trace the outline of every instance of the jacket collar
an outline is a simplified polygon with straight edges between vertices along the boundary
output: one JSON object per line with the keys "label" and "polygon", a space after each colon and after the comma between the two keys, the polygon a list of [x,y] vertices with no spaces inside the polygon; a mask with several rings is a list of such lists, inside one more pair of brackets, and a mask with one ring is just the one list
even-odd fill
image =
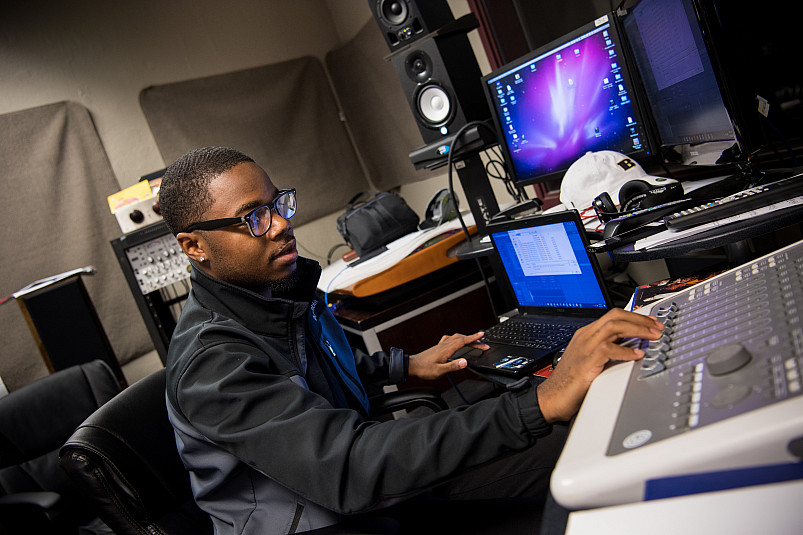
{"label": "jacket collar", "polygon": [[286,333],[287,324],[305,314],[314,297],[317,284],[321,274],[321,269],[319,263],[300,256],[297,261],[297,270],[299,270],[299,280],[295,287],[288,292],[276,293],[269,299],[255,292],[232,284],[209,275],[193,264],[191,273],[192,291],[200,304],[209,309],[222,314],[235,320],[254,332],[265,335],[280,336]]}

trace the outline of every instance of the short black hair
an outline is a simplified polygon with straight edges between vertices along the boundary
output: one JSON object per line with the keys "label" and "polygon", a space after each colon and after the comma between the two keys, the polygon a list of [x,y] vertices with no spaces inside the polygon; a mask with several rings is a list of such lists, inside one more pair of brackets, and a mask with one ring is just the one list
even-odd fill
{"label": "short black hair", "polygon": [[255,162],[250,157],[234,149],[223,147],[204,147],[190,152],[180,157],[166,169],[159,189],[159,205],[161,214],[171,232],[176,235],[192,224],[199,221],[202,216],[209,208],[213,201],[209,194],[208,186],[213,179],[241,162]]}

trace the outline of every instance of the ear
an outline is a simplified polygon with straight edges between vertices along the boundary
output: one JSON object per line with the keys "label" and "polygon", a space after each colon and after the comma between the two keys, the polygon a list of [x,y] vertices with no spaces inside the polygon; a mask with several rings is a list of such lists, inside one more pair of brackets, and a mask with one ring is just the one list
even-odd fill
{"label": "ear", "polygon": [[206,244],[202,237],[194,232],[180,232],[176,237],[180,247],[185,254],[199,265],[209,259]]}

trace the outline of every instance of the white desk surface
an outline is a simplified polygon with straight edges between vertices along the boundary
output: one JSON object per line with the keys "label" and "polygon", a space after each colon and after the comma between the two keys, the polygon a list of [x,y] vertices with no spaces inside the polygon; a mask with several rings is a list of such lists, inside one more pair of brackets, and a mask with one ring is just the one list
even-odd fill
{"label": "white desk surface", "polygon": [[747,487],[722,491],[573,512],[569,516],[566,535],[676,535],[749,534],[795,535],[803,533],[803,480]]}

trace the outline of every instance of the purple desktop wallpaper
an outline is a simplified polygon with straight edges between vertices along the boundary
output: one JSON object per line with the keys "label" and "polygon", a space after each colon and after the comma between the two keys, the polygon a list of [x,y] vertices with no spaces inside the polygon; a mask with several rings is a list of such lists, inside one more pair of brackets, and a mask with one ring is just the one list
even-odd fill
{"label": "purple desktop wallpaper", "polygon": [[496,84],[499,116],[518,179],[523,180],[565,169],[586,152],[605,149],[628,153],[641,148],[640,129],[622,74],[621,60],[607,31],[599,31],[586,38],[498,80]]}

